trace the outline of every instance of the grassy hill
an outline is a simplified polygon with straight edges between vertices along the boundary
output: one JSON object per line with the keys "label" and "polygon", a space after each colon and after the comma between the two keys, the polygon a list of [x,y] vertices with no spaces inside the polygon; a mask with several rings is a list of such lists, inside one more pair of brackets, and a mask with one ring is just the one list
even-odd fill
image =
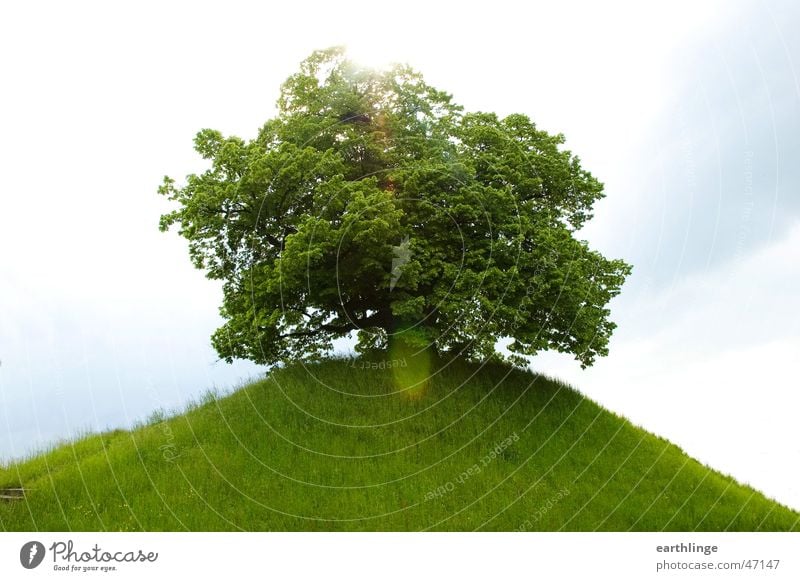
{"label": "grassy hill", "polygon": [[[482,366],[458,362],[408,365],[406,361],[361,360],[329,360],[307,366],[291,365],[224,397],[210,397],[169,418],[157,414],[138,429],[94,435],[0,470],[0,489],[27,488],[26,500],[0,500],[0,530],[614,530],[800,530],[800,514],[693,460],[675,446],[595,404],[570,387],[547,378],[496,364]],[[422,369],[427,380],[413,387],[413,372]]]}

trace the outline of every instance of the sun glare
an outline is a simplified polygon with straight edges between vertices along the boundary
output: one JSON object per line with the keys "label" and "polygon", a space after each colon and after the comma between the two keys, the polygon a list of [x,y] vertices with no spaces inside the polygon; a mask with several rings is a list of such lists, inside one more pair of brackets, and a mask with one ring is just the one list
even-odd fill
{"label": "sun glare", "polygon": [[379,69],[385,69],[395,63],[402,62],[405,60],[395,46],[387,44],[386,41],[375,40],[373,41],[358,41],[350,42],[345,45],[350,58],[357,63],[370,68]]}

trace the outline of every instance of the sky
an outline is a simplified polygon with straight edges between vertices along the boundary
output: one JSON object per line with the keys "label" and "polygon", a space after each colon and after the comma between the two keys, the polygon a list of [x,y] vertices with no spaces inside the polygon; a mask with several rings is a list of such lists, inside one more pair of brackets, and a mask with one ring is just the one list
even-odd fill
{"label": "sky", "polygon": [[220,287],[190,265],[184,241],[174,233],[159,233],[158,218],[169,206],[155,192],[164,174],[179,179],[204,167],[192,149],[192,136],[205,126],[249,139],[273,113],[280,84],[312,50],[345,43],[358,61],[377,66],[393,60],[407,62],[469,110],[527,113],[543,130],[566,135],[566,145],[606,187],[606,197],[595,206],[595,219],[580,233],[593,247],[634,264],[634,272],[611,308],[618,327],[608,356],[586,371],[565,355],[545,353],[531,362],[536,371],[568,380],[594,400],[679,445],[700,460],[758,488],[784,503],[800,509],[800,445],[795,418],[800,398],[794,366],[800,352],[800,79],[800,6],[789,0],[734,2],[403,3],[394,8],[364,1],[320,4],[213,3],[4,3],[0,8],[0,249],[0,458],[13,458],[86,431],[128,426],[159,408],[174,409],[212,388],[227,390],[264,371],[248,362],[220,363],[208,342],[219,322]]}

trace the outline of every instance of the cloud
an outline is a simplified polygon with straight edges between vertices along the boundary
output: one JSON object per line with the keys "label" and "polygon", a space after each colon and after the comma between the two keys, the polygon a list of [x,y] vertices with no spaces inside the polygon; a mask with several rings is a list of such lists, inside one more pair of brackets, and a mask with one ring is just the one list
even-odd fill
{"label": "cloud", "polygon": [[753,485],[785,503],[800,509],[800,486],[797,479],[797,467],[800,463],[800,442],[796,433],[797,411],[800,407],[800,391],[797,379],[797,361],[800,354],[800,312],[796,307],[800,289],[800,223],[796,223],[783,239],[712,270],[687,277],[670,289],[645,291],[630,300],[620,301],[614,311],[620,326],[610,348],[610,355],[585,372],[567,357],[548,353],[534,359],[534,369],[565,379],[598,402],[680,445],[698,459]]}

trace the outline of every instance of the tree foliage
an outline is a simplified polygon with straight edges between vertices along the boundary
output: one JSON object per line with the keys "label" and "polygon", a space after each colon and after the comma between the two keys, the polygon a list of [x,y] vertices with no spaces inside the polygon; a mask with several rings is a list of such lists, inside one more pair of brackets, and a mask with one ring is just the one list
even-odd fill
{"label": "tree foliage", "polygon": [[592,214],[592,205],[603,196],[603,187],[563,145],[563,136],[547,134],[522,114],[466,113],[445,93],[428,85],[417,72],[401,64],[380,72],[355,65],[339,47],[313,53],[281,87],[277,116],[264,124],[256,138],[248,141],[209,129],[200,130],[194,141],[196,151],[210,163],[205,173],[188,175],[183,186],[167,176],[158,191],[177,203],[177,209],[160,217],[162,231],[177,223],[195,266],[223,283],[222,326],[211,339],[222,359],[242,358],[269,364],[293,358],[308,358],[329,352],[334,339],[356,334],[359,349],[383,348],[393,341],[479,359],[495,355],[498,341],[509,337],[512,361],[548,348],[571,353],[585,366],[606,353],[613,328],[607,302],[619,292],[630,267],[621,260],[608,260],[575,236]]}

